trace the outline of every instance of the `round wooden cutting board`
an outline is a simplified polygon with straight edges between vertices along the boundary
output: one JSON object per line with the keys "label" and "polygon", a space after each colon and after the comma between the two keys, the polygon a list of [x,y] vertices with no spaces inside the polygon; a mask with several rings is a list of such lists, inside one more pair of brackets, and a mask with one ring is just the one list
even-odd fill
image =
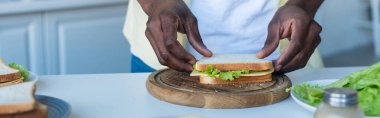
{"label": "round wooden cutting board", "polygon": [[291,87],[291,81],[284,75],[273,75],[273,81],[269,82],[261,83],[237,84],[229,85],[207,85],[199,83],[199,77],[192,77],[187,73],[179,72],[174,70],[168,69],[164,69],[155,72],[150,75],[146,83],[146,86],[151,95],[155,97],[160,100],[175,104],[195,107],[206,108],[215,108],[219,109],[234,108],[241,108],[254,107],[272,104],[283,100],[289,97],[289,93],[285,92],[285,89]]}

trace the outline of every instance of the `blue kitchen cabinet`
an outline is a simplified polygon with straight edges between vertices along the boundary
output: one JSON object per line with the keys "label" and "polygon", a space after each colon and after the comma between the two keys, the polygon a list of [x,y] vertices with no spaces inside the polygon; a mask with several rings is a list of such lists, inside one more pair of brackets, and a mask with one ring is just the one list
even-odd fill
{"label": "blue kitchen cabinet", "polygon": [[[127,5],[127,0],[82,0],[76,2],[72,0],[29,0],[27,1],[8,1],[4,2],[0,1],[0,55],[7,62],[13,61],[26,66],[30,70],[39,74],[78,74],[101,73],[116,73],[129,72],[130,68],[130,56],[129,45],[123,35],[122,30],[124,23]],[[22,8],[25,4],[29,4],[27,8]],[[16,7],[12,9],[9,7]]]}
{"label": "blue kitchen cabinet", "polygon": [[42,32],[42,14],[25,14],[4,16],[0,16],[0,57],[2,57],[6,63],[15,62],[23,65],[30,70],[37,73],[44,73],[45,69],[44,68],[46,65],[43,63],[46,61],[44,57],[43,39]]}

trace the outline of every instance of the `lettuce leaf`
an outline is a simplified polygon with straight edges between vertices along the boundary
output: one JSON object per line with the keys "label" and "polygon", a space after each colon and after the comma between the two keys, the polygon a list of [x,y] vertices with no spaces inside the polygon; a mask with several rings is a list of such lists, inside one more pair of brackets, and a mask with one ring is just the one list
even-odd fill
{"label": "lettuce leaf", "polygon": [[295,94],[299,97],[303,98],[309,104],[313,106],[317,106],[321,101],[323,97],[323,90],[321,86],[317,85],[312,85],[303,83],[303,84],[298,85],[294,86],[291,88]]}
{"label": "lettuce leaf", "polygon": [[217,75],[219,75],[219,79],[228,81],[227,80],[231,81],[235,79],[240,77],[243,74],[248,74],[254,72],[259,72],[257,71],[244,70],[236,71],[221,71],[217,69],[214,69],[212,65],[208,65],[205,70],[206,71],[200,71],[196,70],[197,72],[201,72],[207,74],[207,76],[211,77],[215,79]]}
{"label": "lettuce leaf", "polygon": [[358,91],[358,97],[359,105],[364,112],[368,116],[380,116],[380,62],[379,62],[369,67],[355,72],[354,72],[343,78],[335,82],[325,86],[316,86],[305,84],[296,85],[290,88],[297,96],[303,98],[307,103],[311,105],[316,106],[320,103],[323,97],[323,89],[335,87],[340,88],[349,88],[354,89]]}

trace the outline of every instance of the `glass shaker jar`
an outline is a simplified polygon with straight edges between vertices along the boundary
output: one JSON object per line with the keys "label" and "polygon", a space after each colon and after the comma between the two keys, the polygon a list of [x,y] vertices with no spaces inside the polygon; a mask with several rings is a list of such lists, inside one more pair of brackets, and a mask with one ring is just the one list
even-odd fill
{"label": "glass shaker jar", "polygon": [[331,89],[326,89],[324,92],[324,96],[323,100],[316,111],[314,115],[315,118],[364,118],[363,112],[362,112],[358,106],[357,93],[357,91],[352,89],[346,88],[329,88]]}

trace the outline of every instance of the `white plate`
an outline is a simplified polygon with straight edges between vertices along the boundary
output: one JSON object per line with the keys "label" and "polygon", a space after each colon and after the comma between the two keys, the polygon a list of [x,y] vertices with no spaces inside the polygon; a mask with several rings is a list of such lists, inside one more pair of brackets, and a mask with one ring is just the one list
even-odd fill
{"label": "white plate", "polygon": [[30,72],[29,71],[29,76],[27,80],[23,82],[37,82],[38,78],[38,75],[34,73]]}
{"label": "white plate", "polygon": [[[292,90],[291,93],[290,93],[293,100],[297,102],[296,103],[305,109],[313,113],[316,111],[316,107],[312,106],[308,104],[307,104],[305,100],[295,95],[295,94]],[[319,85],[324,86],[322,85],[327,85],[334,82],[338,80],[339,79],[326,79],[324,80],[316,80],[312,81],[304,82],[305,83],[313,85]],[[380,118],[380,117],[370,117],[366,116],[366,118]]]}
{"label": "white plate", "polygon": [[[301,105],[301,106],[309,111],[314,113],[316,109],[316,107],[312,106],[308,104],[307,104],[305,100],[295,95],[295,94],[292,90],[291,93],[290,93],[293,100],[295,100],[297,104]],[[313,85],[319,85],[324,86],[322,85],[327,85],[334,82],[338,80],[339,79],[328,79],[324,80],[317,80],[305,82],[305,83]]]}

